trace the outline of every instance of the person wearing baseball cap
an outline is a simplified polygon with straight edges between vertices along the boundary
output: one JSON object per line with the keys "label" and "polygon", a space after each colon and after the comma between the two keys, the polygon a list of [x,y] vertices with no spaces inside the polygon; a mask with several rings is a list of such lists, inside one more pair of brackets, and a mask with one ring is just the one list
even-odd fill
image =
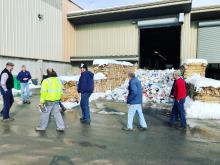
{"label": "person wearing baseball cap", "polygon": [[80,104],[82,112],[82,118],[80,118],[81,123],[90,125],[91,120],[90,115],[89,101],[89,97],[90,97],[94,90],[94,74],[92,72],[88,71],[88,69],[87,65],[83,64],[80,65],[81,75],[79,81],[77,90],[79,91],[77,92],[81,94],[81,99]]}
{"label": "person wearing baseball cap", "polygon": [[12,92],[12,88],[14,88],[14,82],[12,73],[11,73],[13,69],[14,65],[13,63],[9,62],[6,64],[6,68],[1,72],[0,77],[0,91],[3,97],[3,100],[4,104],[3,108],[1,112],[1,116],[3,116],[3,122],[7,122],[15,120],[9,116],[9,112],[11,107],[13,104],[14,100]]}

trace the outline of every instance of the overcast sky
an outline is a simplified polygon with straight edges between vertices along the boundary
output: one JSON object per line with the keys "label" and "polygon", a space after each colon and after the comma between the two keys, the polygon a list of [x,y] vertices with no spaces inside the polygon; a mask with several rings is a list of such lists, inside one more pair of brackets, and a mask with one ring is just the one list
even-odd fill
{"label": "overcast sky", "polygon": [[[85,9],[90,9],[105,8],[118,6],[123,5],[134,4],[141,3],[152,2],[161,1],[159,0],[72,0],[75,2],[79,5]],[[219,4],[220,6],[220,0],[193,0],[193,6],[200,6],[215,5]]]}

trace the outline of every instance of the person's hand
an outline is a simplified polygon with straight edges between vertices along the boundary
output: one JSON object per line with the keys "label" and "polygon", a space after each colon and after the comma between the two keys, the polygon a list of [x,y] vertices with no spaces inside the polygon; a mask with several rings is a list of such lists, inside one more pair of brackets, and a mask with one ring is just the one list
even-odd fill
{"label": "person's hand", "polygon": [[39,107],[42,108],[44,105],[41,103],[39,103]]}
{"label": "person's hand", "polygon": [[23,78],[24,81],[28,80],[28,78]]}

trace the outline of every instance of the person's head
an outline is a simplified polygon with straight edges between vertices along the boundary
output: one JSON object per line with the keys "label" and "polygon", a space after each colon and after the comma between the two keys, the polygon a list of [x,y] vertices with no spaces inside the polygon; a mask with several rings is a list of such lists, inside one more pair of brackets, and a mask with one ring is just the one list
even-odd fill
{"label": "person's head", "polygon": [[128,79],[130,80],[135,77],[135,74],[132,72],[128,72]]}
{"label": "person's head", "polygon": [[57,73],[55,72],[53,68],[48,68],[47,71],[47,77],[57,77]]}
{"label": "person's head", "polygon": [[13,63],[9,62],[7,62],[6,65],[6,69],[11,72],[12,72],[14,65]]}
{"label": "person's head", "polygon": [[21,69],[23,70],[21,71],[26,71],[26,66],[24,65],[22,65]]}
{"label": "person's head", "polygon": [[181,71],[179,70],[178,70],[173,73],[173,77],[175,80],[179,79],[181,75]]}
{"label": "person's head", "polygon": [[82,73],[86,71],[88,71],[88,69],[87,65],[82,63],[80,66],[80,69],[81,73]]}

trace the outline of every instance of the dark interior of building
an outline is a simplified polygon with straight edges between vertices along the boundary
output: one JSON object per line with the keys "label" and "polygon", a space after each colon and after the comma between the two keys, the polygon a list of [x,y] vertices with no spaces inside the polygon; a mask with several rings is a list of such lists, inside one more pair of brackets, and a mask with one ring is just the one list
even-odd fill
{"label": "dark interior of building", "polygon": [[176,26],[172,27],[154,28],[145,29],[141,29],[140,32],[140,67],[143,68],[150,69],[154,69],[179,68],[180,62],[180,38],[181,34],[180,26]]}
{"label": "dark interior of building", "polygon": [[207,78],[211,78],[215,79],[220,80],[220,64],[209,64],[207,67],[206,72],[206,76]]}

